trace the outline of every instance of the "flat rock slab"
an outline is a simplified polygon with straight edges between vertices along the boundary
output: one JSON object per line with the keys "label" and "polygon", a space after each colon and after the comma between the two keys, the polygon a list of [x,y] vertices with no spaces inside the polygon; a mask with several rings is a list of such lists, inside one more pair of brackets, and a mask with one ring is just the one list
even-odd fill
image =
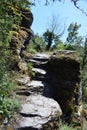
{"label": "flat rock slab", "polygon": [[40,87],[44,87],[44,83],[41,81],[34,80],[30,82],[26,84],[26,85],[30,87],[35,87],[33,88],[40,86]]}
{"label": "flat rock slab", "polygon": [[[45,128],[44,130],[57,130],[53,128],[57,128],[58,127],[60,122],[59,123],[59,119],[62,114],[62,113],[61,109],[59,105],[55,100],[48,98],[45,97],[40,95],[32,95],[28,97],[25,104],[22,104],[22,110],[20,111],[21,119],[18,123],[19,124],[18,129],[19,130],[19,129],[22,130],[24,128],[33,128],[39,130],[43,130],[43,128]],[[51,125],[50,127],[50,123],[51,121]]]}
{"label": "flat rock slab", "polygon": [[32,72],[33,71],[36,73],[40,73],[38,74],[45,75],[46,73],[46,71],[42,69],[36,68],[32,68]]}
{"label": "flat rock slab", "polygon": [[47,64],[48,61],[45,61],[41,62],[43,61],[38,61],[34,59],[32,59],[28,60],[34,64],[38,65],[42,65]]}
{"label": "flat rock slab", "polygon": [[42,53],[38,53],[32,58],[36,59],[34,58],[39,59],[49,59],[50,56],[48,54]]}

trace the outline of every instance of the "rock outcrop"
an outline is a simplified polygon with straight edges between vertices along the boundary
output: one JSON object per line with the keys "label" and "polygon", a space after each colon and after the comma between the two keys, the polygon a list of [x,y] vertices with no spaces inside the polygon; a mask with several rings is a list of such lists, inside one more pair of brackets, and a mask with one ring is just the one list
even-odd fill
{"label": "rock outcrop", "polygon": [[[29,63],[33,63],[32,73],[33,72],[35,73],[33,77],[31,78],[30,79],[28,75],[23,75],[19,78],[21,79],[16,79],[16,80],[20,86],[20,88],[17,92],[16,94],[20,96],[19,97],[21,104],[21,110],[19,110],[17,114],[17,118],[14,127],[12,124],[12,129],[10,130],[56,130],[60,129],[61,122],[60,120],[61,114],[62,116],[66,122],[73,124],[77,127],[78,125],[78,129],[81,129],[82,121],[82,93],[80,81],[80,65],[78,57],[75,51],[58,51],[52,55],[42,54],[37,53],[39,54],[34,55],[31,59],[27,59]],[[5,130],[7,129],[3,129],[1,130]],[[23,101],[20,100],[23,99]]]}
{"label": "rock outcrop", "polygon": [[54,55],[50,57],[49,62],[48,74],[49,76],[49,81],[51,85],[52,96],[60,105],[63,112],[63,116],[65,117],[66,121],[68,121],[75,124],[76,125],[80,125],[81,127],[82,119],[82,91],[80,75],[80,64],[76,52],[72,51],[59,51],[56,53],[54,53]]}
{"label": "rock outcrop", "polygon": [[23,56],[24,57],[23,51],[24,51],[26,50],[30,40],[32,38],[33,34],[33,33],[30,27],[31,27],[31,25],[33,21],[33,16],[30,10],[26,9],[23,10],[21,10],[22,20],[20,24],[20,26],[16,26],[16,25],[13,26],[13,30],[11,31],[12,39],[11,37],[10,47],[14,56],[15,63],[14,68],[17,68],[17,66],[19,70],[21,70],[19,62],[24,62]]}

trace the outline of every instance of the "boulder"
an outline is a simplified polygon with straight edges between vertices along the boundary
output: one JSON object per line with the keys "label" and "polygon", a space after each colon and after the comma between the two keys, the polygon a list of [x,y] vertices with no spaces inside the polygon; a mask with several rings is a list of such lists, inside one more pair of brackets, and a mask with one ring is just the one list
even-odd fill
{"label": "boulder", "polygon": [[25,104],[22,104],[22,108],[20,112],[21,118],[18,122],[17,130],[58,130],[60,126],[60,117],[62,114],[61,108],[60,107],[58,103],[52,99],[44,97],[45,96],[37,95],[31,95],[33,96],[29,96],[27,99]]}

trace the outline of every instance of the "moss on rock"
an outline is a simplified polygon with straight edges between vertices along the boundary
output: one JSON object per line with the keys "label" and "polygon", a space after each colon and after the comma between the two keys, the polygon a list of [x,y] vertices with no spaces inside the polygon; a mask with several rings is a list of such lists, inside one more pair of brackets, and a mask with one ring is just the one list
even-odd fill
{"label": "moss on rock", "polygon": [[[52,93],[53,97],[60,105],[62,109],[64,115],[68,121],[73,122],[75,121],[75,124],[79,122],[81,124],[82,119],[81,118],[81,111],[79,111],[79,104],[81,103],[82,97],[80,82],[80,64],[78,58],[79,60],[77,53],[73,51],[68,51],[64,50],[66,51],[61,51],[54,53],[54,55],[50,58],[49,63],[49,72],[48,72],[50,76],[49,80],[52,87],[51,88]],[[78,107],[77,108],[77,109],[74,108]]]}

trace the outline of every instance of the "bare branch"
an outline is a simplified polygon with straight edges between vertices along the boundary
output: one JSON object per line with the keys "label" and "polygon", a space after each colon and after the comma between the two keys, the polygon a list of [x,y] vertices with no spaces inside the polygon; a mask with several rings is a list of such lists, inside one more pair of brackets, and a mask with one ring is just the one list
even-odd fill
{"label": "bare branch", "polygon": [[78,9],[84,14],[87,16],[87,13],[81,8],[77,5],[77,2],[80,0],[72,0],[72,1],[77,9]]}

